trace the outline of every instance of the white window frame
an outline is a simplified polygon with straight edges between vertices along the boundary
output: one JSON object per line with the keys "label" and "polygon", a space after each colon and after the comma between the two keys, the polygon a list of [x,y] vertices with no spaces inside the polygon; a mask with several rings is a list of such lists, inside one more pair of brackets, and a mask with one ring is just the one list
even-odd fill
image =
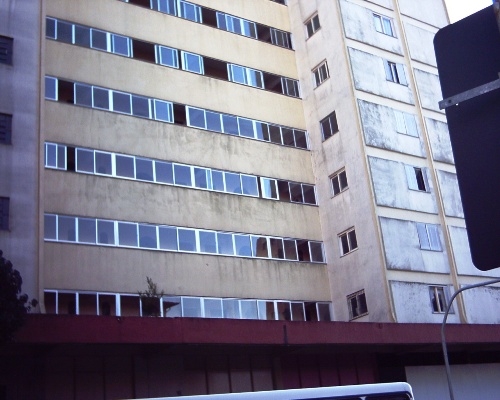
{"label": "white window frame", "polygon": [[[179,69],[178,51],[177,49],[166,46],[160,45],[155,45],[155,52],[156,60],[155,60],[157,64],[169,67]],[[171,65],[167,63],[163,62],[161,49],[166,49],[170,51],[171,51],[171,53],[175,55],[173,58],[175,61],[175,65]]]}
{"label": "white window frame", "polygon": [[[204,62],[203,57],[197,54],[183,51],[181,51],[181,58],[182,70],[202,75],[204,75]],[[187,56],[193,56],[199,60],[199,70],[195,71],[191,69],[188,69],[188,63]]]}
{"label": "white window frame", "polygon": [[396,123],[396,131],[399,133],[404,134],[415,137],[419,137],[418,127],[415,115],[404,112],[397,110],[393,110],[394,112]]}
{"label": "white window frame", "polygon": [[[330,178],[331,185],[332,197],[334,197],[345,191],[349,188],[345,168],[344,168],[331,175]],[[342,186],[340,177],[341,173],[345,175],[345,180],[347,184],[344,186]],[[334,181],[335,179],[338,183],[339,190],[337,193],[335,190]]]}
{"label": "white window frame", "polygon": [[274,28],[270,28],[271,42],[274,45],[285,48],[292,49],[293,47],[291,44],[291,34],[289,38],[289,36],[288,32],[282,31],[278,29]]}
{"label": "white window frame", "polygon": [[[338,239],[339,243],[341,257],[346,255],[349,254],[358,249],[358,240],[355,232],[355,228],[353,227],[338,235]],[[344,252],[342,243],[342,239],[343,237],[347,237],[348,251]],[[356,247],[352,247],[355,245],[351,243],[351,236],[349,235],[352,231],[354,234],[356,242]]]}
{"label": "white window frame", "polygon": [[[349,312],[349,316],[350,320],[352,320],[363,317],[364,316],[369,314],[367,304],[366,295],[364,289],[363,289],[359,291],[351,294],[347,296],[347,300]],[[356,299],[357,308],[359,308],[361,295],[363,298],[364,296],[364,302],[367,310],[356,315],[354,315],[354,311],[352,305],[352,299]]]}
{"label": "white window frame", "polygon": [[379,14],[373,13],[373,16],[375,28],[376,31],[392,37],[396,37],[394,27],[393,21],[392,19]]}
{"label": "white window frame", "polygon": [[[426,168],[422,167],[418,167],[404,164],[408,187],[411,190],[430,193],[429,186]],[[419,182],[417,178],[417,174],[421,174],[424,187],[424,189],[419,187]]]}
{"label": "white window frame", "polygon": [[[274,200],[279,200],[279,193],[277,185],[277,179],[264,177],[260,177],[260,185],[262,198]],[[274,186],[276,194],[276,198],[267,195],[264,190],[264,183],[265,181],[269,181]]]}
{"label": "white window frame", "polygon": [[403,64],[393,62],[388,60],[384,60],[384,67],[386,75],[386,80],[395,83],[405,86],[409,85],[406,78],[405,68]]}
{"label": "white window frame", "polygon": [[327,63],[327,61],[325,60],[312,70],[314,87],[316,87],[320,86],[323,82],[329,78],[329,71]]}
{"label": "white window frame", "polygon": [[[449,300],[449,290],[448,286],[435,285],[431,285],[429,288],[430,303],[433,314],[444,314],[447,308]],[[450,313],[454,313],[453,307],[450,307]],[[442,299],[442,305],[440,299]]]}
{"label": "white window frame", "polygon": [[[45,160],[44,166],[47,168],[51,169],[66,170],[67,168],[67,148],[65,145],[57,144],[58,143],[45,142],[45,149],[44,162]],[[48,159],[49,149],[49,148],[53,148],[55,151],[55,165],[49,165]],[[59,166],[59,153],[60,149],[63,149],[64,160],[62,166]]]}
{"label": "white window frame", "polygon": [[[45,93],[44,98],[48,100],[58,101],[58,79],[54,77],[49,76],[45,76],[44,85],[45,83]],[[47,97],[46,95],[47,91],[46,89],[47,85],[47,82],[53,82],[54,84],[54,97]]]}
{"label": "white window frame", "polygon": [[[288,96],[299,98],[301,97],[300,86],[299,81],[294,79],[283,77],[281,77],[282,93]],[[291,84],[293,88],[293,94],[291,90],[289,90],[289,85]]]}
{"label": "white window frame", "polygon": [[434,224],[416,223],[418,238],[419,236],[420,248],[422,250],[438,251],[439,252],[443,250],[441,245],[440,232],[439,225]]}
{"label": "white window frame", "polygon": [[[264,89],[264,84],[263,75],[261,71],[242,66],[235,64],[227,63],[228,74],[228,78],[231,82],[238,83],[253,87]],[[238,68],[242,70],[243,78],[243,82],[235,79],[235,69]],[[254,83],[253,75],[254,74],[260,78],[260,86],[256,80]]]}
{"label": "white window frame", "polygon": [[321,27],[318,14],[317,12],[316,14],[312,16],[305,22],[306,36],[308,38],[309,38],[315,34]]}
{"label": "white window frame", "polygon": [[[187,20],[199,23],[203,23],[202,18],[201,7],[197,5],[184,0],[177,0],[177,11],[176,9],[177,16]],[[195,14],[195,18],[194,20],[186,17],[186,7],[193,7],[194,12]]]}

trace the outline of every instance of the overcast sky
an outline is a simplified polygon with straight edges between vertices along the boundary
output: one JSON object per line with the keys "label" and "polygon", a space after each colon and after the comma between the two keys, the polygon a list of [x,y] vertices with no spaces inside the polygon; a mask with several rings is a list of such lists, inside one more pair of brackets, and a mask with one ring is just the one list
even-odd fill
{"label": "overcast sky", "polygon": [[445,0],[448,10],[451,24],[452,23],[480,10],[492,5],[492,0]]}

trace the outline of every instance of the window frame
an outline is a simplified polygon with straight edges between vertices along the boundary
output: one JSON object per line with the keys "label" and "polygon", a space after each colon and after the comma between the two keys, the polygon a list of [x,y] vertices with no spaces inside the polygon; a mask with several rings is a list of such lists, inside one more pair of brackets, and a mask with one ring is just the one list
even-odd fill
{"label": "window frame", "polygon": [[[346,230],[338,235],[338,239],[341,257],[348,255],[355,251],[359,248],[358,242],[354,227],[353,227]],[[342,240],[345,236],[347,243],[348,251],[344,251],[344,246]],[[352,238],[354,237],[355,244],[352,243]]]}
{"label": "window frame", "polygon": [[416,225],[418,238],[419,238],[420,248],[422,250],[441,252],[443,251],[443,247],[441,242],[440,233],[440,225],[436,224],[418,223],[417,221]]}
{"label": "window frame", "polygon": [[14,38],[8,36],[0,35],[0,64],[9,65],[13,65],[13,58],[14,42]]}
{"label": "window frame", "polygon": [[[349,189],[349,187],[345,168],[342,168],[342,169],[338,171],[330,176],[331,189],[332,197],[334,197]],[[336,187],[333,180],[337,180],[338,184],[337,184],[339,189],[340,190],[336,191]],[[345,186],[341,183],[343,183],[341,177],[342,173],[343,174],[345,178]]]}
{"label": "window frame", "polygon": [[[227,66],[228,75],[228,79],[230,82],[237,83],[256,88],[265,89],[264,84],[264,80],[262,71],[257,70],[247,67],[231,63],[228,63]],[[235,68],[240,68],[243,73],[243,82],[235,79]],[[251,75],[255,74],[256,79]],[[257,83],[260,79],[260,85]],[[255,83],[253,82],[255,79]]]}
{"label": "window frame", "polygon": [[[373,13],[373,15],[375,30],[380,33],[387,35],[387,36],[396,37],[393,19],[382,15],[381,14]],[[390,29],[390,31],[388,31],[387,26],[384,22],[388,22]]]}
{"label": "window frame", "polygon": [[405,164],[404,167],[407,180],[408,189],[411,190],[426,193],[430,193],[429,183],[427,175],[427,169],[424,167],[419,167]]}
{"label": "window frame", "polygon": [[[367,305],[366,296],[364,289],[363,289],[356,292],[346,296],[347,301],[348,305],[349,315],[349,320],[352,320],[360,318],[369,314]],[[356,308],[353,308],[353,299],[356,303]],[[358,311],[361,306],[365,306],[362,310]]]}
{"label": "window frame", "polygon": [[10,229],[9,221],[10,215],[10,197],[6,197],[0,196],[0,231],[9,231]]}
{"label": "window frame", "polygon": [[325,81],[330,78],[329,77],[329,72],[328,65],[326,60],[324,60],[314,68],[313,68],[312,72],[313,78],[314,88],[319,87]]}
{"label": "window frame", "polygon": [[[321,30],[321,26],[318,13],[316,13],[312,16],[304,23],[306,32],[306,39],[308,39],[314,35],[320,28]],[[315,26],[315,21],[317,22],[317,26]]]}
{"label": "window frame", "polygon": [[[338,123],[336,115],[336,111],[334,111],[328,115],[320,121],[320,127],[323,141],[324,141],[338,133],[339,131]],[[326,122],[330,132],[327,137],[326,133],[325,135],[325,130]]]}
{"label": "window frame", "polygon": [[[181,51],[181,66],[182,70],[189,72],[196,73],[194,74],[204,75],[204,60],[202,56],[195,53],[193,53],[185,51]],[[187,57],[189,57],[190,56],[196,58],[198,61],[198,66],[197,70],[189,69],[189,61]]]}
{"label": "window frame", "polygon": [[408,82],[406,76],[405,68],[403,64],[397,63],[388,60],[384,60],[384,67],[386,75],[386,79],[387,81],[399,84],[403,86],[408,86]]}
{"label": "window frame", "polygon": [[4,113],[0,113],[0,144],[9,145],[13,144],[12,143],[12,127],[13,115],[11,114]]}
{"label": "window frame", "polygon": [[396,123],[396,132],[402,134],[414,137],[419,137],[419,133],[417,121],[415,115],[401,111],[393,109]]}
{"label": "window frame", "polygon": [[[431,285],[427,288],[429,288],[430,303],[433,314],[445,314],[448,306],[449,298],[449,287],[445,285]],[[449,313],[453,314],[454,312],[453,306],[451,306]]]}

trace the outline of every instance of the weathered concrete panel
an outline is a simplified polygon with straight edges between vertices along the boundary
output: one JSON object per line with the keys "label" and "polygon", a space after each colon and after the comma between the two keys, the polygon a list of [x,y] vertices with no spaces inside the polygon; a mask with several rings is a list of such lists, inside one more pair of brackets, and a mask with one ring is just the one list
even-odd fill
{"label": "weathered concrete panel", "polygon": [[500,318],[499,306],[500,302],[500,288],[496,287],[481,287],[463,291],[464,304],[467,318],[469,323],[486,324],[500,324]]}
{"label": "weathered concrete panel", "polygon": [[455,173],[445,172],[447,171],[436,170],[439,184],[444,205],[445,215],[463,218],[464,216],[460,193],[459,190],[457,176]]}
{"label": "weathered concrete panel", "polygon": [[[396,37],[377,32],[374,25],[373,11],[350,2],[344,0],[340,1],[343,23],[344,21],[344,29],[346,37],[352,39],[399,54],[403,54],[400,40],[397,36],[399,36],[395,25],[393,28],[396,32]],[[365,29],[360,29],[361,25]]]}
{"label": "weathered concrete panel", "polygon": [[466,228],[453,226],[449,226],[448,228],[458,275],[474,275],[500,277],[500,272],[499,268],[488,271],[479,271],[474,265],[471,258],[470,247]]}
{"label": "weathered concrete panel", "polygon": [[441,91],[438,75],[432,74],[418,69],[414,69],[414,74],[418,91],[419,91],[422,107],[427,109],[444,113],[444,111],[440,110],[438,103],[442,100],[442,96]]}
{"label": "weathered concrete panel", "polygon": [[435,161],[439,161],[447,163],[454,164],[454,159],[450,139],[448,128],[446,123],[429,118],[425,118],[425,122],[431,147],[432,156]]}
{"label": "weathered concrete panel", "polygon": [[[443,2],[445,0],[399,0],[399,5],[401,13],[415,19],[420,20],[439,28],[443,27],[448,24],[448,20]],[[432,9],[432,13],[428,11]],[[435,3],[442,3],[438,5]]]}
{"label": "weathered concrete panel", "polygon": [[373,157],[369,157],[369,161],[376,201],[378,205],[437,214],[437,208],[432,186],[432,182],[429,179],[429,192],[418,191],[409,189],[404,164],[399,162]]}
{"label": "weathered concrete panel", "polygon": [[[362,100],[358,100],[359,108],[363,126],[363,130],[365,142],[368,146],[371,146],[413,155],[421,157],[425,157],[426,153],[421,141],[420,137],[416,137],[399,133],[397,131],[394,109],[384,106]],[[420,130],[417,122],[417,126],[420,132]]]}
{"label": "weathered concrete panel", "polygon": [[433,41],[435,33],[429,31],[415,26],[409,23],[404,23],[405,31],[409,48],[411,58],[417,61],[436,66],[436,62]]}
{"label": "weathered concrete panel", "polygon": [[392,10],[394,9],[392,0],[365,0],[368,2],[376,4],[381,6]]}
{"label": "weathered concrete panel", "polygon": [[444,245],[443,234],[439,225],[439,238],[442,245],[443,251],[439,251],[421,250],[416,224],[415,222],[403,220],[380,217],[380,222],[386,258],[387,268],[392,269],[419,271],[438,273],[450,273],[447,255]]}
{"label": "weathered concrete panel", "polygon": [[[443,319],[443,314],[439,313],[434,313],[433,311],[429,289],[429,285],[421,283],[393,281],[389,281],[392,293],[397,321],[399,323],[441,323]],[[449,323],[460,323],[458,313],[449,313],[448,320]],[[453,309],[456,311],[456,307]]]}
{"label": "weathered concrete panel", "polygon": [[355,88],[362,91],[404,102],[410,104],[414,104],[414,98],[411,89],[407,86],[392,82],[386,80],[384,64],[384,59],[366,52],[351,48],[348,48],[349,52],[354,80]]}

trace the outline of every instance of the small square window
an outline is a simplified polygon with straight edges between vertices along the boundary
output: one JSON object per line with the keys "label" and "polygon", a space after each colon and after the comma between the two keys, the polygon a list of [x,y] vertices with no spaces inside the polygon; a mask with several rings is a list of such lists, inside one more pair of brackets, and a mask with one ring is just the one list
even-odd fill
{"label": "small square window", "polygon": [[351,320],[361,317],[368,314],[366,298],[364,290],[362,290],[347,296],[347,300],[349,311],[349,316]]}
{"label": "small square window", "polygon": [[12,116],[13,115],[0,113],[0,144],[11,144],[12,126]]}
{"label": "small square window", "polygon": [[6,197],[0,197],[0,230],[9,230],[9,214],[10,198]]}
{"label": "small square window", "polygon": [[409,189],[419,191],[428,192],[428,184],[425,169],[423,168],[405,165],[405,170],[407,178],[408,186]]}
{"label": "small square window", "polygon": [[423,250],[442,251],[442,247],[440,242],[439,227],[438,225],[431,224],[417,223],[417,232],[419,237],[420,247]]}
{"label": "small square window", "polygon": [[4,36],[0,36],[0,63],[3,64],[12,65],[13,61],[13,38],[8,37]]}
{"label": "small square window", "polygon": [[417,124],[416,120],[415,115],[395,110],[394,109],[394,113],[396,122],[396,131],[399,133],[404,134],[415,137],[419,137]]}
{"label": "small square window", "polygon": [[390,18],[382,16],[377,14],[373,14],[374,22],[376,31],[391,36],[395,37],[392,20]]}
{"label": "small square window", "polygon": [[[447,288],[444,286],[429,286],[429,292],[433,313],[445,313],[447,308],[448,299],[447,292]],[[450,313],[453,313],[453,308],[450,308]]]}
{"label": "small square window", "polygon": [[339,131],[336,115],[335,111],[329,115],[322,120],[320,122],[323,139],[324,140],[325,140],[332,136]]}
{"label": "small square window", "polygon": [[405,70],[403,65],[398,63],[391,62],[384,59],[384,66],[386,74],[386,80],[403,85],[408,85],[406,78]]}
{"label": "small square window", "polygon": [[345,170],[342,170],[331,177],[332,188],[333,196],[335,196],[342,192],[348,188],[348,184]]}
{"label": "small square window", "polygon": [[328,67],[326,61],[323,61],[319,66],[314,69],[313,68],[314,86],[316,87],[322,84],[329,76],[329,72]]}
{"label": "small square window", "polygon": [[351,229],[339,235],[339,241],[341,253],[342,256],[347,254],[353,251],[358,248],[356,234],[354,229]]}
{"label": "small square window", "polygon": [[193,72],[199,74],[204,74],[203,57],[199,56],[199,55],[187,52],[181,52],[182,56],[182,69],[188,71]]}
{"label": "small square window", "polygon": [[307,34],[307,38],[311,37],[316,31],[320,29],[320,24],[318,15],[317,14],[312,17],[305,23],[306,27]]}

